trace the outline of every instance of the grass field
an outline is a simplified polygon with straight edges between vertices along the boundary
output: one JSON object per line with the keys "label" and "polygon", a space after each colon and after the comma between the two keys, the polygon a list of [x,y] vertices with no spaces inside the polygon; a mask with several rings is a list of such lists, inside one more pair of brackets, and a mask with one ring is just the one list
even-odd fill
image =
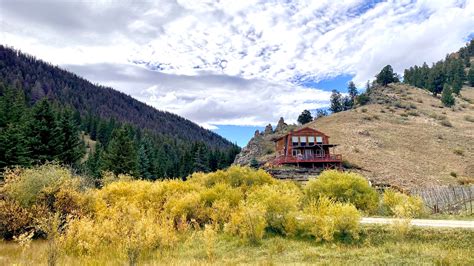
{"label": "grass field", "polygon": [[[377,226],[364,227],[361,238],[355,243],[319,243],[309,238],[283,238],[279,236],[271,236],[264,238],[260,244],[255,245],[242,242],[237,238],[220,233],[213,241],[205,241],[199,232],[185,236],[177,247],[169,250],[159,250],[139,259],[139,265],[146,265],[165,264],[169,265],[210,264],[259,264],[263,265],[282,264],[355,264],[359,265],[376,264],[403,264],[474,265],[474,230],[462,230],[418,229],[413,228],[405,235],[397,233],[393,228],[384,228]],[[30,247],[22,249],[19,245],[13,242],[6,242],[0,243],[0,265],[42,265],[47,263],[47,251],[48,245],[46,241],[33,241]],[[58,261],[59,265],[122,265],[127,263],[126,258],[119,257],[112,249],[111,252],[97,257],[68,257],[61,254]]]}

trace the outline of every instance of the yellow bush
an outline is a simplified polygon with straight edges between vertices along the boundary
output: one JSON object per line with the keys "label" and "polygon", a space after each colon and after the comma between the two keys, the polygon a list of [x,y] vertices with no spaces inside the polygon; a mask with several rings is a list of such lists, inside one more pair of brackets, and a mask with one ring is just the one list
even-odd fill
{"label": "yellow bush", "polygon": [[212,223],[216,224],[220,226],[229,221],[231,213],[237,208],[244,196],[241,190],[237,188],[233,188],[226,184],[220,183],[208,188],[203,188],[200,193],[201,201],[204,207],[203,212],[205,212],[206,217],[212,221]]}
{"label": "yellow bush", "polygon": [[326,197],[321,197],[317,200],[310,203],[303,209],[302,224],[302,230],[307,234],[314,237],[319,240],[331,241],[335,239],[345,239],[347,238],[354,239],[358,238],[360,223],[360,214],[352,204],[336,202]]}
{"label": "yellow bush", "polygon": [[352,203],[357,209],[372,213],[376,211],[379,201],[377,192],[372,188],[364,177],[356,173],[343,172],[335,170],[330,170],[322,172],[316,179],[309,180],[304,189],[307,202],[318,200],[319,197],[324,196],[339,202],[345,202]]}
{"label": "yellow bush", "polygon": [[272,185],[264,185],[251,190],[247,198],[247,204],[250,206],[258,206],[265,210],[265,216],[268,228],[279,233],[286,234],[295,234],[293,223],[295,218],[294,213],[299,210],[302,193],[299,187],[297,187],[294,183],[286,182],[279,182]]}
{"label": "yellow bush", "polygon": [[70,188],[60,188],[58,192],[55,195],[54,207],[55,211],[65,215],[70,215],[79,216],[83,215],[84,211],[85,204],[85,200],[82,194],[77,191]]}
{"label": "yellow bush", "polygon": [[119,251],[120,255],[132,262],[136,262],[139,256],[159,248],[166,248],[173,247],[178,239],[175,231],[169,219],[164,218],[151,211],[146,211],[134,205],[124,201],[116,204],[92,217],[85,217],[78,219],[74,219],[70,222],[67,230],[61,238],[61,243],[63,248],[68,254],[81,255],[96,255],[109,249],[114,249]]}
{"label": "yellow bush", "polygon": [[5,239],[10,239],[15,236],[18,236],[26,232],[31,229],[33,220],[32,214],[25,208],[16,202],[12,200],[0,200],[0,235]]}
{"label": "yellow bush", "polygon": [[416,218],[422,216],[426,213],[425,207],[422,199],[418,196],[411,196],[389,189],[385,190],[382,199],[382,211],[389,215],[393,215],[400,218]]}
{"label": "yellow bush", "polygon": [[257,243],[263,238],[267,224],[265,218],[265,210],[261,206],[257,206],[241,205],[239,209],[231,215],[230,223],[226,224],[225,230],[230,233],[238,236],[245,241],[248,241],[252,243]]}
{"label": "yellow bush", "polygon": [[244,192],[250,188],[254,186],[258,186],[266,184],[272,184],[276,182],[276,180],[263,170],[256,170],[249,167],[232,166],[225,170],[219,170],[215,172],[206,174],[202,173],[195,173],[189,177],[189,182],[193,183],[197,183],[202,185],[206,187],[211,187],[217,184],[222,183],[227,184],[234,188],[237,187],[241,188]]}

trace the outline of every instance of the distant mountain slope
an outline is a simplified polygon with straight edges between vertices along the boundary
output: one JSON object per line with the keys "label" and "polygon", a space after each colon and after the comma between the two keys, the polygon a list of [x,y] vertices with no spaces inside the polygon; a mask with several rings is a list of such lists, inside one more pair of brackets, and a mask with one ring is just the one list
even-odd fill
{"label": "distant mountain slope", "polygon": [[21,85],[25,92],[27,98],[33,103],[45,96],[80,111],[83,116],[87,113],[104,119],[113,118],[119,121],[131,124],[142,129],[148,129],[155,133],[163,134],[191,141],[201,141],[214,148],[227,148],[232,147],[232,143],[213,132],[205,129],[186,119],[171,113],[157,110],[125,94],[108,87],[96,85],[74,74],[40,60],[7,47],[0,45],[0,81],[7,85]]}
{"label": "distant mountain slope", "polygon": [[[341,153],[347,165],[351,164],[355,167],[351,170],[360,172],[376,183],[392,185],[407,189],[419,186],[459,183],[466,177],[474,178],[474,87],[464,87],[461,93],[461,97],[456,97],[456,105],[452,108],[443,107],[439,100],[431,95],[428,91],[401,84],[391,84],[387,87],[375,87],[370,95],[371,101],[368,105],[320,118],[306,125],[317,129],[329,135],[331,143],[341,144],[336,149],[336,153]],[[254,154],[260,161],[265,162],[273,158],[271,151],[266,148],[259,154]],[[259,145],[263,147],[272,147],[270,137],[261,138]],[[247,158],[253,157],[247,154]],[[255,145],[255,141],[250,142]]]}

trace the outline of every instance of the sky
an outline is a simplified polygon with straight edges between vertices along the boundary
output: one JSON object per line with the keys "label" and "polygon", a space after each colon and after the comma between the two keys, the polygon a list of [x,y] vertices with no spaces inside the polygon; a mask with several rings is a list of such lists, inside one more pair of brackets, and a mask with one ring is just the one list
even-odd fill
{"label": "sky", "polygon": [[65,0],[0,0],[0,43],[10,46],[76,73],[94,82],[115,88],[158,109],[176,113],[220,134],[243,147],[256,129],[261,129],[268,123],[275,125],[280,117],[293,124],[304,109],[314,110],[327,107],[332,88],[344,92],[351,79],[361,89],[384,65],[391,64],[396,72],[402,73],[405,68],[425,62],[430,63],[444,58],[446,54],[458,50],[474,33],[474,0],[385,1],[333,0],[306,1],[274,0],[158,0],[154,1],[100,0],[93,1]]}

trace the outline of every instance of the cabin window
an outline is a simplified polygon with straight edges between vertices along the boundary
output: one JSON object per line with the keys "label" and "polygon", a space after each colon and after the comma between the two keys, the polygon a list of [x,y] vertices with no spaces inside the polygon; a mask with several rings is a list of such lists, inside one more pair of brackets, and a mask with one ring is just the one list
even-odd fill
{"label": "cabin window", "polygon": [[318,144],[322,144],[323,143],[323,139],[322,136],[318,136],[316,137],[316,141]]}
{"label": "cabin window", "polygon": [[298,146],[298,137],[297,136],[293,136],[292,138],[292,142],[293,146]]}
{"label": "cabin window", "polygon": [[317,149],[316,151],[315,149],[315,156],[318,157],[324,157],[324,150]]}
{"label": "cabin window", "polygon": [[309,146],[313,146],[315,141],[315,140],[314,136],[309,136],[308,139],[308,144]]}
{"label": "cabin window", "polygon": [[300,139],[301,146],[306,146],[307,141],[307,137],[305,136],[301,136]]}
{"label": "cabin window", "polygon": [[301,154],[301,151],[299,150],[293,150],[292,153],[293,156],[297,156]]}

